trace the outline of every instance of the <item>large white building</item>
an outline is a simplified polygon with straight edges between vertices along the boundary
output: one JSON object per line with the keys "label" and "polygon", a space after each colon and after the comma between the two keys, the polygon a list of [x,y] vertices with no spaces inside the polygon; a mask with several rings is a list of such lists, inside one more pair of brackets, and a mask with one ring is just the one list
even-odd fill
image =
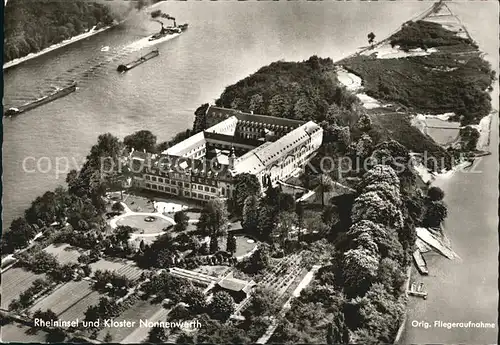
{"label": "large white building", "polygon": [[210,127],[206,130],[196,134],[157,155],[138,153],[132,155],[135,164],[144,167],[134,178],[134,185],[137,187],[192,199],[205,201],[215,198],[231,198],[234,191],[234,176],[245,173],[256,175],[263,188],[270,183],[274,186],[298,173],[321,145],[323,136],[323,129],[312,121],[306,122],[268,116],[243,113],[237,110],[212,106],[207,109],[206,117]]}

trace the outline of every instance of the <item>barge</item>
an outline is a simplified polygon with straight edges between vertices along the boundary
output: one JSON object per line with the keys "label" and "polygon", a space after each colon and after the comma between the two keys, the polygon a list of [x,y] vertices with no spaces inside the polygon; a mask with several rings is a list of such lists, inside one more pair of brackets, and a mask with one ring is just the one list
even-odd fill
{"label": "barge", "polygon": [[121,64],[117,67],[117,71],[120,72],[124,72],[129,70],[159,55],[159,51],[160,50],[156,49],[147,54],[143,56],[142,56],[138,59],[127,64]]}
{"label": "barge", "polygon": [[37,99],[28,103],[22,105],[18,107],[12,107],[8,109],[4,112],[4,116],[10,116],[17,115],[35,108],[65,96],[75,91],[77,87],[77,83],[73,81],[70,85],[62,88],[57,89],[48,95]]}

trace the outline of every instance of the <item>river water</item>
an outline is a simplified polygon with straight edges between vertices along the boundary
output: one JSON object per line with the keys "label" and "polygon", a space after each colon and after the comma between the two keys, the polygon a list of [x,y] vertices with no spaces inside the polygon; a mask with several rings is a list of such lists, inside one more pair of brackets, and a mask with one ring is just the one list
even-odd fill
{"label": "river water", "polygon": [[[64,183],[68,160],[70,168],[78,167],[100,133],[109,132],[121,138],[137,130],[148,129],[155,133],[160,141],[169,139],[172,135],[191,126],[196,106],[216,99],[225,87],[256,71],[259,67],[280,59],[298,61],[315,54],[335,60],[341,59],[367,43],[366,35],[372,31],[381,39],[399,27],[401,23],[428,8],[429,2],[169,2],[158,7],[177,18],[178,23],[188,22],[191,26],[183,35],[160,45],[160,56],[122,75],[115,71],[117,64],[132,60],[146,50],[129,49],[130,45],[158,29],[158,24],[149,21],[146,15],[139,15],[124,25],[6,70],[4,105],[13,106],[44,91],[51,85],[76,79],[80,86],[77,92],[14,118],[4,120],[3,167],[3,225],[8,226],[13,218],[19,216],[35,197]],[[483,174],[458,173],[452,177],[438,182],[445,190],[450,212],[446,227],[462,262],[451,262],[438,257],[427,258],[433,277],[425,280],[430,296],[426,302],[412,301],[409,320],[474,320],[497,323],[497,267],[498,153],[496,149],[498,132],[494,130],[492,144],[493,155],[483,159],[479,166]],[[495,2],[449,4],[459,16],[483,49],[493,57],[493,65],[498,66],[498,33],[490,28],[497,28],[498,6]],[[421,329],[408,327],[403,340],[408,343],[496,342],[496,331],[469,330]],[[110,54],[101,52],[102,46],[110,46],[110,52],[123,52],[124,48],[136,51],[89,74],[89,69],[109,58]],[[57,161],[60,165],[61,173],[54,169]]]}
{"label": "river water", "polygon": [[[411,273],[417,282],[424,282],[429,295],[426,301],[410,296],[408,319],[401,343],[406,344],[440,343],[449,344],[465,343],[472,344],[498,344],[498,252],[499,248],[498,231],[498,179],[499,175],[498,136],[498,114],[492,120],[489,150],[492,154],[477,161],[472,169],[460,171],[450,176],[441,176],[434,183],[445,191],[445,201],[448,206],[448,217],[445,223],[445,230],[455,252],[460,256],[460,260],[452,261],[435,254],[425,254],[430,273],[429,277],[421,277],[415,270]],[[475,11],[471,11],[463,4],[451,8],[460,18],[482,50],[489,55],[485,57],[495,66],[498,74],[498,3],[475,5]],[[426,329],[417,324],[420,321],[428,322],[433,327],[435,321],[452,322],[472,322],[495,323],[495,328],[448,328],[431,327]],[[498,81],[492,94],[493,108],[498,110]],[[488,20],[488,12],[496,14]],[[483,24],[477,19],[484,19]]]}

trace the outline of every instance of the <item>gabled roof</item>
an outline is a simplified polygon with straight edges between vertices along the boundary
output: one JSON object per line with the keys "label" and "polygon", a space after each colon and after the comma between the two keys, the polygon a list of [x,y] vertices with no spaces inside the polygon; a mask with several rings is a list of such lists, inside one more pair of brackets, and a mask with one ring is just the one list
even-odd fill
{"label": "gabled roof", "polygon": [[244,291],[242,292],[248,293],[252,287],[256,284],[254,281],[247,282],[247,281],[235,278],[229,277],[226,278],[218,282],[218,286],[224,289],[237,292],[240,291]]}

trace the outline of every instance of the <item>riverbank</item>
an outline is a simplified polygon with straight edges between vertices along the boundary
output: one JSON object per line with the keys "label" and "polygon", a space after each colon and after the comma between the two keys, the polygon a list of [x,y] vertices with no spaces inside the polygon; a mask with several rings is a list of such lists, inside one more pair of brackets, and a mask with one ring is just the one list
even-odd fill
{"label": "riverbank", "polygon": [[[61,42],[50,46],[36,53],[31,53],[23,57],[12,60],[8,62],[3,65],[3,69],[4,71],[10,68],[30,60],[41,56],[58,49],[69,45],[74,43],[91,37],[124,23],[128,19],[125,19],[121,21],[116,21],[112,25],[96,30],[96,26],[93,27],[86,32],[68,39],[64,40]],[[146,11],[162,4],[165,1],[160,1],[156,3],[146,7],[141,11]]]}

